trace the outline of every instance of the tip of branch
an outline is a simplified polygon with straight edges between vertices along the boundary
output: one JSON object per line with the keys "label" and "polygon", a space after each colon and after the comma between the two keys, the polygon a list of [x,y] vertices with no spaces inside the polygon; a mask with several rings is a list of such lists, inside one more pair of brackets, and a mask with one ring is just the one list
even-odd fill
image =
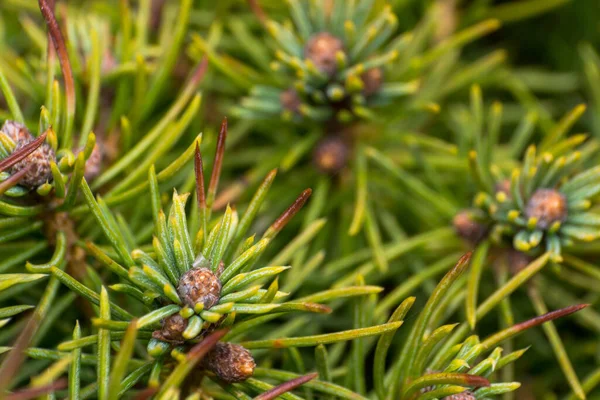
{"label": "tip of branch", "polygon": [[54,0],[38,0],[39,7],[48,28],[48,32],[59,58],[59,60],[65,81],[65,94],[67,98],[68,111],[74,114],[76,101],[75,96],[75,90],[72,69],[69,60],[64,38],[59,27],[53,8]]}
{"label": "tip of branch", "polygon": [[[224,117],[217,140],[217,147],[208,192],[209,199],[213,199],[216,194],[222,167],[223,159],[225,151],[225,146],[228,129],[227,119],[228,118]],[[212,207],[212,201],[209,205],[209,207]]]}
{"label": "tip of branch", "polygon": [[295,200],[293,204],[288,207],[272,225],[270,229],[274,230],[275,232],[279,232],[304,205],[313,192],[310,188],[303,191],[299,197]]}
{"label": "tip of branch", "polygon": [[468,266],[472,256],[473,252],[469,251],[461,257],[457,263],[454,267],[451,272],[458,273],[462,273],[467,267]]}
{"label": "tip of branch", "polygon": [[538,326],[546,322],[554,320],[572,314],[581,310],[591,305],[589,304],[579,304],[552,311],[547,313],[523,322],[514,325],[513,328],[517,331],[521,331],[529,329],[533,327]]}
{"label": "tip of branch", "polygon": [[221,137],[225,137],[228,131],[228,121],[226,116],[224,116],[222,121],[219,135],[219,139],[221,139]]}
{"label": "tip of branch", "polygon": [[281,395],[286,393],[300,386],[309,381],[318,377],[318,373],[312,373],[306,375],[295,378],[289,381],[283,383],[261,394],[254,398],[256,400],[271,400],[276,398]]}

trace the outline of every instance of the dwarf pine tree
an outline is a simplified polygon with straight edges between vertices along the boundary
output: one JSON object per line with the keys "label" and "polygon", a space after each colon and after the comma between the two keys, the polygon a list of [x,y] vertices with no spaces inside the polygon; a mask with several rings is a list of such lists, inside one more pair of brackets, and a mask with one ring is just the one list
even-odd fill
{"label": "dwarf pine tree", "polygon": [[[121,0],[117,1],[5,0],[0,5],[0,335],[0,399],[313,399],[446,400],[550,398],[583,399],[598,396],[599,311],[600,167],[597,138],[600,133],[600,36],[584,27],[600,10],[589,1],[329,0]],[[539,28],[560,19],[542,39]]]}

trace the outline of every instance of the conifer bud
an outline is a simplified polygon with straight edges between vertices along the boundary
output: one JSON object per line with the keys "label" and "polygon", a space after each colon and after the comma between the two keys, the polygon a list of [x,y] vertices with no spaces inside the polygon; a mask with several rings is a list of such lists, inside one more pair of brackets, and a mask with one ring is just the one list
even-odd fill
{"label": "conifer bud", "polygon": [[327,32],[320,32],[311,37],[306,44],[304,51],[305,58],[311,60],[320,71],[331,77],[337,72],[337,65],[336,52],[344,50],[342,41],[338,38]]}
{"label": "conifer bud", "polygon": [[251,353],[241,345],[229,343],[218,343],[206,356],[203,361],[204,367],[218,376],[222,380],[228,383],[242,382],[252,376],[256,365]]}
{"label": "conifer bud", "polygon": [[349,156],[349,146],[343,138],[337,135],[333,136],[328,136],[317,143],[313,153],[313,159],[317,169],[323,173],[330,174],[336,173],[342,170],[347,164]]}
{"label": "conifer bud", "polygon": [[559,192],[553,189],[537,189],[529,200],[526,207],[526,214],[528,218],[538,218],[537,226],[542,229],[548,229],[555,221],[563,222],[567,216],[567,202],[565,196]]}
{"label": "conifer bud", "polygon": [[361,78],[363,82],[363,92],[365,96],[370,96],[378,92],[381,87],[383,83],[383,70],[380,68],[373,68],[368,70],[361,75]]}
{"label": "conifer bud", "polygon": [[16,144],[20,143],[24,143],[29,141],[34,138],[29,131],[24,125],[10,120],[6,120],[1,129],[2,132],[10,137]]}
{"label": "conifer bud", "polygon": [[468,210],[462,210],[456,214],[453,220],[453,225],[456,232],[459,236],[471,243],[475,244],[485,237],[488,230],[486,226],[481,223],[474,220],[471,214]]}
{"label": "conifer bud", "polygon": [[[34,189],[46,182],[52,181],[53,176],[51,170],[50,163],[57,160],[53,149],[47,143],[43,143],[40,147],[35,150],[28,156],[11,167],[11,173],[15,173],[20,171],[25,168],[29,167],[28,172],[19,180],[19,185],[30,189]],[[2,127],[2,132],[11,138],[16,143],[15,151],[23,147],[35,139],[24,125],[18,123],[13,121],[6,121]]]}
{"label": "conifer bud", "polygon": [[184,318],[178,313],[176,313],[168,317],[163,320],[161,330],[153,331],[152,337],[159,340],[168,342],[181,343],[185,340],[182,335],[186,328],[188,324],[188,320]]}
{"label": "conifer bud", "polygon": [[177,290],[182,301],[187,305],[193,308],[196,304],[203,303],[204,309],[208,309],[217,303],[220,297],[221,287],[221,283],[216,275],[206,268],[192,268],[184,274],[180,278]]}

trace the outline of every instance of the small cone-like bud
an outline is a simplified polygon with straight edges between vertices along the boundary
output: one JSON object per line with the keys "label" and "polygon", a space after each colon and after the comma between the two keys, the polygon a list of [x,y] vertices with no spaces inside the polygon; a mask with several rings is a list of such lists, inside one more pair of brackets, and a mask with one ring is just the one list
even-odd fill
{"label": "small cone-like bud", "polygon": [[465,392],[449,396],[444,397],[443,400],[475,400],[476,398],[471,392],[467,391],[465,391]]}
{"label": "small cone-like bud", "polygon": [[193,308],[196,304],[203,303],[205,311],[207,310],[218,302],[220,297],[221,287],[220,279],[207,268],[193,268],[184,274],[180,278],[177,290],[182,301],[187,305]]}
{"label": "small cone-like bud", "polygon": [[256,365],[251,353],[246,349],[240,345],[229,343],[218,343],[206,356],[203,361],[204,367],[218,376],[222,380],[228,383],[242,382],[252,376]]}
{"label": "small cone-like bud", "polygon": [[296,90],[291,88],[284,91],[280,94],[280,101],[283,109],[291,112],[295,114],[299,114],[299,108],[301,104],[301,100]]}
{"label": "small cone-like bud", "polygon": [[[56,161],[55,151],[47,143],[43,143],[40,147],[35,150],[28,156],[11,167],[11,173],[16,173],[29,166],[29,171],[20,179],[19,185],[32,189],[52,180],[53,178],[50,165],[51,161]],[[24,125],[16,122],[6,120],[2,127],[1,131],[12,139],[16,143],[15,151],[19,150],[35,139]]]}
{"label": "small cone-like bud", "polygon": [[163,321],[161,330],[155,331],[153,332],[152,337],[159,340],[178,343],[185,340],[182,335],[186,328],[188,324],[188,320],[184,318],[178,313],[176,313],[164,319]]}
{"label": "small cone-like bud", "polygon": [[321,32],[312,36],[306,44],[304,51],[305,58],[311,60],[320,71],[332,77],[336,72],[337,68],[336,52],[344,50],[342,41],[338,38],[327,32]]}
{"label": "small cone-like bud", "polygon": [[[48,144],[44,143],[37,149],[27,157],[11,167],[11,172],[15,173],[31,165],[32,166],[19,182],[19,185],[32,189],[33,189],[45,183],[53,180],[50,163],[56,160],[55,154],[52,148]],[[28,143],[19,143],[16,149],[21,148]]]}
{"label": "small cone-like bud", "polygon": [[26,143],[32,140],[34,138],[29,131],[24,125],[10,120],[6,120],[1,129],[1,131],[10,137],[16,144],[22,143]]}
{"label": "small cone-like bud", "polygon": [[360,76],[364,85],[363,90],[364,96],[370,96],[378,92],[381,87],[383,83],[383,70],[380,68],[373,68],[368,70]]}
{"label": "small cone-like bud", "polygon": [[323,173],[332,174],[341,171],[347,164],[350,153],[348,144],[344,139],[339,136],[330,136],[323,139],[317,144],[313,153],[313,159],[317,169]]}
{"label": "small cone-like bud", "polygon": [[556,221],[564,222],[567,216],[567,202],[565,196],[559,192],[553,189],[539,189],[534,192],[526,206],[526,214],[528,218],[538,218],[537,226],[542,229],[546,229],[552,225]]}
{"label": "small cone-like bud", "polygon": [[[29,189],[34,189],[47,182],[51,182],[53,179],[50,163],[56,161],[55,151],[47,143],[43,143],[40,147],[35,150],[28,156],[24,159],[14,164],[10,169],[12,174],[16,173],[29,166],[28,172],[19,180],[19,185],[20,185]],[[16,151],[28,144],[33,138],[28,141],[17,143]]]}
{"label": "small cone-like bud", "polygon": [[486,226],[474,220],[468,210],[463,210],[456,214],[453,220],[453,225],[458,235],[471,243],[475,244],[485,237],[488,231]]}

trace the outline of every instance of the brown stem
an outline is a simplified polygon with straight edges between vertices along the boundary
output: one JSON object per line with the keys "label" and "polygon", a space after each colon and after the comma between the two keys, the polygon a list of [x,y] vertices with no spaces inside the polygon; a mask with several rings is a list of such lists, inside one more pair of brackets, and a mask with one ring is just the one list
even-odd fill
{"label": "brown stem", "polygon": [[196,363],[202,360],[207,353],[214,347],[223,336],[228,333],[229,329],[221,329],[211,333],[207,336],[199,343],[190,349],[186,356],[187,361]]}
{"label": "brown stem", "polygon": [[65,41],[59,27],[53,10],[54,4],[54,0],[38,0],[40,10],[47,24],[48,30],[56,51],[58,55],[65,82],[65,89],[67,101],[68,114],[75,115],[76,98],[73,75],[66,48]]}
{"label": "brown stem", "polygon": [[548,321],[554,320],[574,313],[591,305],[589,304],[579,304],[552,311],[547,313],[523,322],[514,325],[513,328],[514,330],[521,331],[540,325]]}
{"label": "brown stem", "polygon": [[21,332],[12,349],[4,359],[2,364],[0,367],[0,396],[4,394],[25,358],[25,351],[29,345],[29,344],[39,325],[39,313],[34,312]]}
{"label": "brown stem", "polygon": [[291,380],[283,383],[255,397],[254,400],[272,400],[283,394],[287,393],[309,381],[314,379],[318,377],[318,373],[311,373]]}
{"label": "brown stem", "polygon": [[49,384],[37,387],[22,390],[6,395],[5,400],[27,400],[36,398],[41,396],[45,394],[48,394],[57,390],[63,389],[67,387],[67,380],[63,378]]}
{"label": "brown stem", "polygon": [[286,226],[289,221],[297,214],[304,205],[312,193],[312,189],[309,188],[303,191],[299,197],[295,200],[293,204],[289,206],[269,228],[265,234],[265,237],[271,238],[273,237]]}
{"label": "brown stem", "polygon": [[488,350],[499,343],[515,336],[524,331],[543,324],[550,321],[569,315],[589,306],[589,304],[580,304],[563,308],[558,310],[552,311],[512,326],[494,334],[482,341],[480,345],[483,350]]}

